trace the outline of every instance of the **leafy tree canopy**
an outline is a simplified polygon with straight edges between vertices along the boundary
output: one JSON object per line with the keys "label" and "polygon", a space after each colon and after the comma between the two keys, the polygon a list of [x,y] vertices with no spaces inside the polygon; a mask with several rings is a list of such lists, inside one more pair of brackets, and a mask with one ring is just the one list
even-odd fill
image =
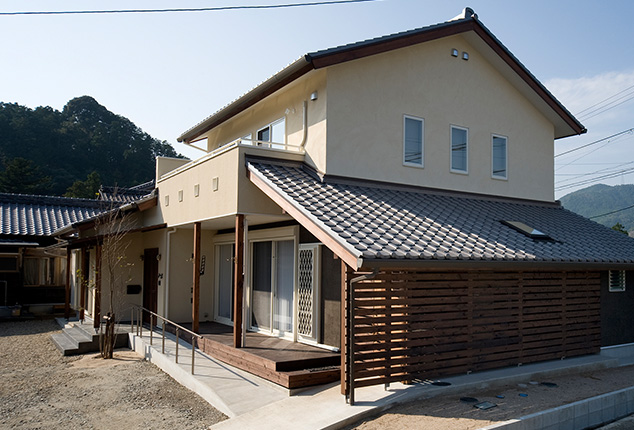
{"label": "leafy tree canopy", "polygon": [[628,231],[625,228],[622,224],[617,222],[614,226],[610,227],[614,230],[618,232],[622,233],[626,235],[629,235]]}
{"label": "leafy tree canopy", "polygon": [[68,189],[64,196],[67,197],[71,197],[93,199],[95,198],[99,189],[101,185],[101,179],[99,174],[95,171],[92,171],[87,177],[85,181],[76,180]]}
{"label": "leafy tree canopy", "polygon": [[4,162],[4,169],[0,174],[0,190],[4,192],[26,194],[44,194],[50,188],[51,178],[42,174],[40,170],[33,161],[21,157],[17,157]]}
{"label": "leafy tree canopy", "polygon": [[[4,162],[0,177],[7,178],[9,174],[14,175],[12,180],[7,179],[0,182],[0,192],[14,192],[61,195],[65,193],[91,195],[95,176],[90,176],[94,172],[103,184],[127,187],[150,181],[154,176],[156,156],[183,157],[176,153],[169,143],[154,138],[144,132],[128,119],[111,112],[90,96],[82,96],[69,101],[61,112],[49,107],[28,108],[14,103],[0,103],[0,157]],[[27,183],[24,176],[7,171],[17,158],[30,161],[29,167],[21,160],[14,168],[33,169],[34,181]]]}

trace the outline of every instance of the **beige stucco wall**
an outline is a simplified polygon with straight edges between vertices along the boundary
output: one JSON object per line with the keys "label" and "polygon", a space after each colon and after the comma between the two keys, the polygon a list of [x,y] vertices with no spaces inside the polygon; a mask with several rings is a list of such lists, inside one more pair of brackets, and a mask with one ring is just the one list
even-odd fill
{"label": "beige stucco wall", "polygon": [[[553,126],[460,35],[332,66],[328,71],[327,173],[332,174],[438,188],[553,201]],[[425,122],[424,169],[403,166],[403,118],[405,114],[423,118]],[[469,129],[468,175],[450,173],[450,124]],[[491,179],[491,134],[508,136],[508,180]],[[469,54],[469,61],[449,55],[453,48]]]}
{"label": "beige stucco wall", "polygon": [[[279,119],[285,118],[286,124],[287,145],[301,145],[303,137],[303,105],[305,100],[307,109],[307,123],[308,129],[305,148],[310,155],[307,159],[308,163],[322,171],[325,166],[325,153],[326,113],[327,102],[326,91],[326,70],[319,70],[310,72],[278,91],[260,101],[253,106],[205,134],[209,151],[249,134],[255,139],[258,130]],[[311,95],[317,92],[317,100],[310,100]]]}
{"label": "beige stucco wall", "polygon": [[[193,163],[187,168],[159,180],[157,185],[159,192],[158,208],[149,210],[146,220],[154,223],[165,222],[169,227],[189,224],[193,222],[225,217],[236,213],[253,214],[283,215],[281,209],[253,185],[247,177],[245,162],[245,155],[266,156],[294,160],[304,160],[302,154],[249,146],[235,146],[213,157],[209,157]],[[214,178],[217,178],[217,190],[214,190]],[[198,196],[195,195],[195,186],[198,185]],[[178,193],[182,191],[182,202]],[[169,197],[169,205],[165,202]]]}
{"label": "beige stucco wall", "polygon": [[[193,265],[191,258],[193,251],[193,228],[181,228],[171,235],[170,244],[170,259],[171,263],[169,271],[169,303],[168,318],[176,322],[192,322],[192,307]],[[213,245],[213,237],[215,231],[203,230],[201,236],[201,255],[206,257],[205,272],[200,278],[200,294],[199,321],[213,320],[213,281],[214,277],[213,268],[214,264]]]}

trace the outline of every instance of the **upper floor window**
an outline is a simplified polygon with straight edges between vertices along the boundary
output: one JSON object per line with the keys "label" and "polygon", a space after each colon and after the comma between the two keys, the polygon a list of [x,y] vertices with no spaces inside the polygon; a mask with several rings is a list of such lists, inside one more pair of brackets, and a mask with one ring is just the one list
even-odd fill
{"label": "upper floor window", "polygon": [[281,118],[268,125],[257,131],[256,141],[258,145],[262,145],[261,141],[262,142],[271,142],[270,147],[277,149],[285,149],[285,138],[286,134],[285,125],[285,118]]}
{"label": "upper floor window", "polygon": [[468,173],[468,129],[451,125],[451,171],[459,173]]}
{"label": "upper floor window", "polygon": [[410,166],[423,167],[424,165],[424,119],[408,116],[404,116],[404,129],[403,134],[404,138],[403,147],[404,154],[403,163]]}
{"label": "upper floor window", "polygon": [[492,138],[492,177],[498,179],[507,179],[507,138],[503,136],[493,135]]}

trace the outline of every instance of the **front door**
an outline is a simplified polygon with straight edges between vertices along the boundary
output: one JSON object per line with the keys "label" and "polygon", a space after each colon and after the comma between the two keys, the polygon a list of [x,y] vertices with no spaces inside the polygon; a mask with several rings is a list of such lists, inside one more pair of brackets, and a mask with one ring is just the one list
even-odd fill
{"label": "front door", "polygon": [[215,320],[224,324],[233,325],[234,283],[234,264],[235,244],[223,244],[216,246],[217,263],[216,296]]}
{"label": "front door", "polygon": [[[144,269],[143,292],[143,307],[153,312],[157,313],[158,291],[158,248],[144,249]],[[144,322],[150,322],[149,314],[144,311]]]}

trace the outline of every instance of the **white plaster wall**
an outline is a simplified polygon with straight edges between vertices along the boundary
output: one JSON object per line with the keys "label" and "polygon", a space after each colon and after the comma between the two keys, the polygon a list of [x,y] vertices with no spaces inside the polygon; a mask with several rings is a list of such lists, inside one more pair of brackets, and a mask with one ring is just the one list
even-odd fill
{"label": "white plaster wall", "polygon": [[[326,172],[331,174],[454,190],[553,201],[553,152],[554,126],[483,58],[463,37],[458,35],[333,66],[328,70],[328,139]],[[403,118],[405,114],[425,118],[424,169],[403,166]],[[469,128],[468,175],[450,173],[450,128],[451,124]],[[508,136],[508,180],[491,179],[491,134]],[[453,48],[470,54],[468,62],[450,55]]]}

